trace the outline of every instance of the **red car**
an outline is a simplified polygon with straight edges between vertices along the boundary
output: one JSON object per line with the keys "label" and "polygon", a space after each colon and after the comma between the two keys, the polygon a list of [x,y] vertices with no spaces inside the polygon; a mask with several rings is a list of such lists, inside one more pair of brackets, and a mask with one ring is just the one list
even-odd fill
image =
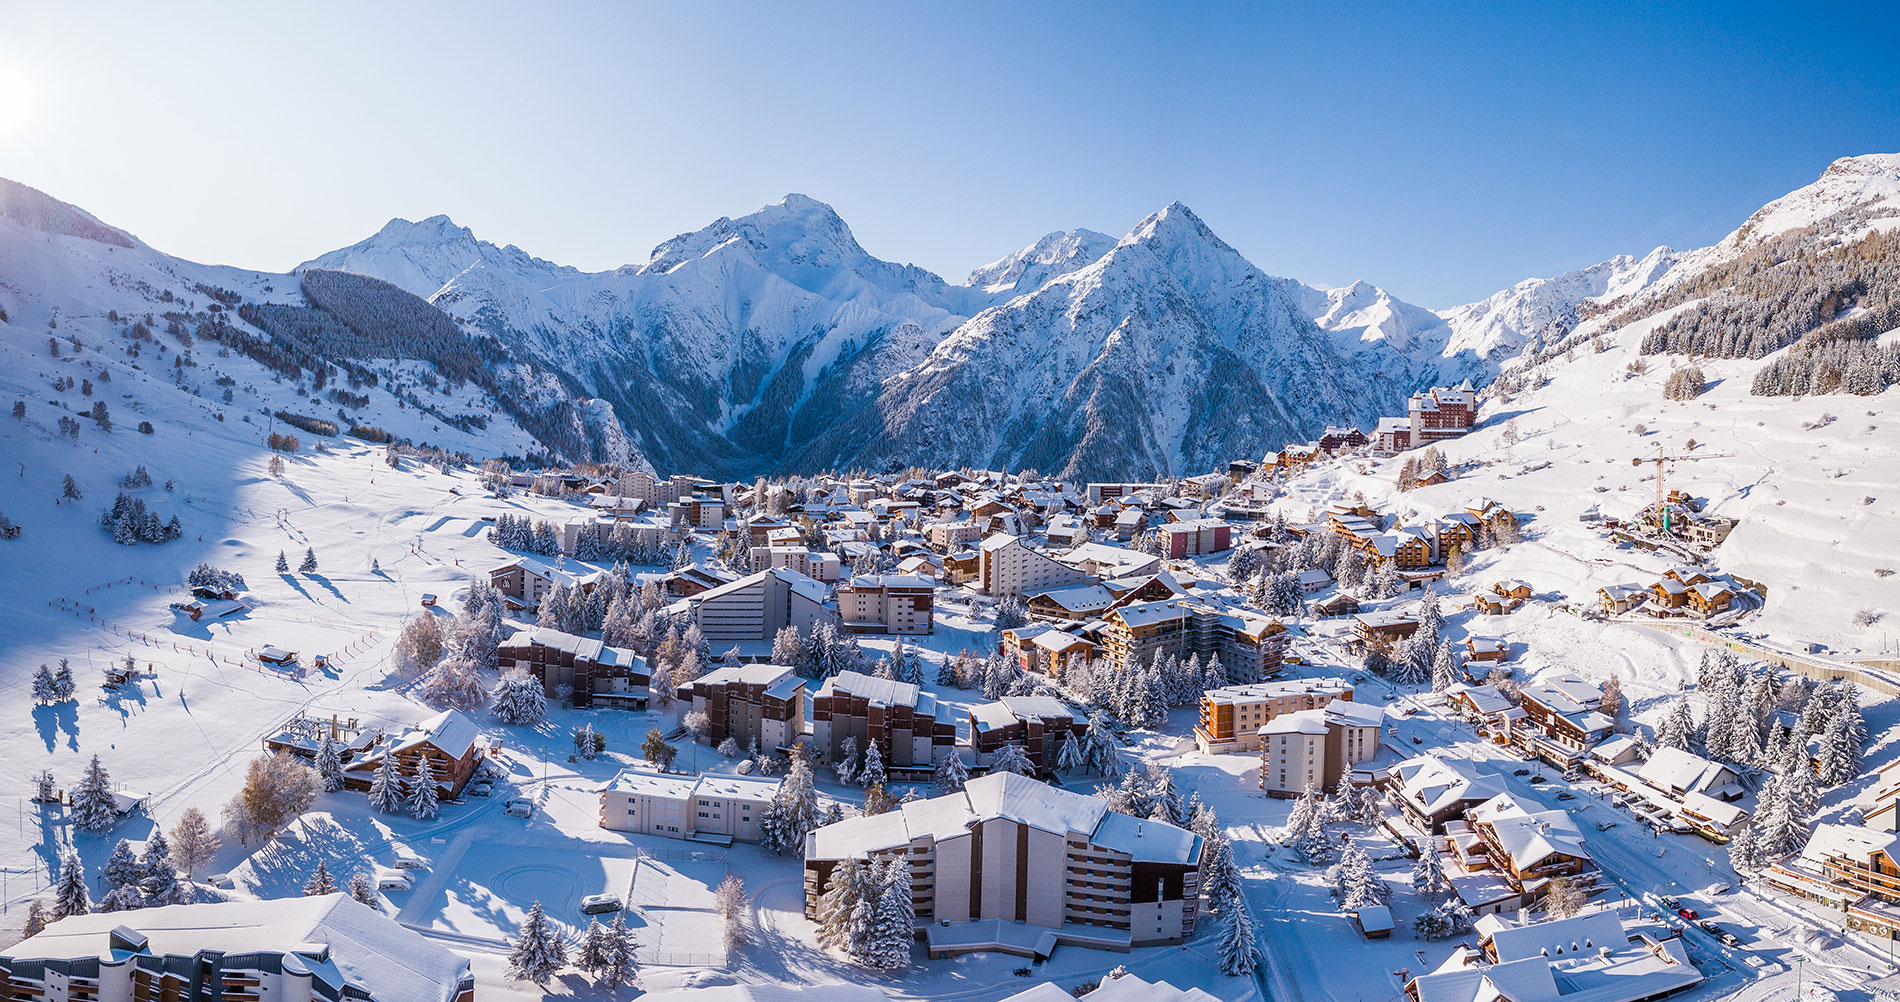
{"label": "red car", "polygon": [[1684,920],[1690,922],[1696,921],[1699,917],[1698,913],[1694,909],[1687,907],[1682,907],[1677,909],[1677,915]]}

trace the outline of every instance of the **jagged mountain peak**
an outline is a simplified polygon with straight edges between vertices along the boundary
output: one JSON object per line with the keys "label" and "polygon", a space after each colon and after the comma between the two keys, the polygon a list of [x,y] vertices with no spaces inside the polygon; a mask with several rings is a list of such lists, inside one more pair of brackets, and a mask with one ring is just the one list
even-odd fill
{"label": "jagged mountain peak", "polygon": [[641,271],[648,274],[669,272],[688,262],[734,246],[747,246],[755,258],[782,257],[805,264],[835,263],[853,265],[870,259],[842,218],[829,204],[800,193],[789,193],[779,201],[737,218],[722,216],[701,229],[684,233],[656,245]]}
{"label": "jagged mountain peak", "polygon": [[1033,291],[1055,278],[1096,261],[1117,244],[1116,238],[1091,230],[1079,228],[1052,232],[1016,252],[973,270],[965,281],[965,285],[999,296],[1009,296]]}

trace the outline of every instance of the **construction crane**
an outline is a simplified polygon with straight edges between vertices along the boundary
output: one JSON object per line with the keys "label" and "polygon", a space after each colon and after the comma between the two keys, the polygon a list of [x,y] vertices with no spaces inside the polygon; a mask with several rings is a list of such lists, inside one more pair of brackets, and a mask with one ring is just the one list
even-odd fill
{"label": "construction crane", "polygon": [[1664,464],[1668,462],[1687,461],[1696,461],[1719,458],[1731,458],[1734,454],[1674,455],[1664,455],[1662,443],[1657,443],[1657,456],[1646,458],[1640,457],[1631,459],[1632,466],[1639,466],[1646,463],[1655,464],[1656,496],[1656,513],[1657,525],[1666,532],[1668,527],[1664,503]]}

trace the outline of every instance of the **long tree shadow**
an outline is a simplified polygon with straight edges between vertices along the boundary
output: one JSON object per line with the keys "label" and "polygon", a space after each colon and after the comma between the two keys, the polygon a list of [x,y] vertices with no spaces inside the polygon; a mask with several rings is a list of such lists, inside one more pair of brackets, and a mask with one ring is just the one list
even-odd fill
{"label": "long tree shadow", "polygon": [[61,731],[68,735],[68,748],[78,751],[77,701],[70,700],[65,702],[49,705],[38,705],[33,708],[33,717],[40,737],[49,752],[55,750],[58,735]]}
{"label": "long tree shadow", "polygon": [[351,601],[325,577],[311,572],[307,577],[320,585],[345,604]]}
{"label": "long tree shadow", "polygon": [[283,573],[278,575],[281,579],[307,600],[315,602],[313,597],[305,587],[298,581],[296,577],[288,573]]}

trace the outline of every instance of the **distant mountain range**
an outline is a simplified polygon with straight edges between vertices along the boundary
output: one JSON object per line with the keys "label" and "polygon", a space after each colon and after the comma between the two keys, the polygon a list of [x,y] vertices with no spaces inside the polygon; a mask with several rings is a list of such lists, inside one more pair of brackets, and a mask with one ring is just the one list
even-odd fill
{"label": "distant mountain range", "polygon": [[[1467,378],[1483,384],[1524,352],[1561,338],[1584,316],[1625,308],[1700,276],[1774,235],[1841,217],[1842,210],[1900,202],[1900,155],[1837,160],[1818,181],[1766,206],[1720,244],[1683,254],[1663,248],[1550,278],[1530,279],[1478,302],[1433,312],[1365,283],[1324,291],[1260,272],[1179,202],[1146,217],[1119,239],[1083,229],[1051,234],[952,283],[926,270],[870,256],[831,207],[801,195],[660,243],[644,263],[590,274],[482,240],[444,216],[392,221],[373,236],[298,266],[378,277],[440,308],[511,370],[487,391],[534,396],[524,422],[552,451],[658,469],[726,477],[915,465],[1029,468],[1076,479],[1131,479],[1202,471],[1312,437],[1330,423],[1367,427],[1424,386]],[[0,307],[127,308],[128,290],[153,303],[209,285],[251,302],[305,305],[296,276],[203,266],[165,255],[76,208],[23,185],[0,181]]]}

